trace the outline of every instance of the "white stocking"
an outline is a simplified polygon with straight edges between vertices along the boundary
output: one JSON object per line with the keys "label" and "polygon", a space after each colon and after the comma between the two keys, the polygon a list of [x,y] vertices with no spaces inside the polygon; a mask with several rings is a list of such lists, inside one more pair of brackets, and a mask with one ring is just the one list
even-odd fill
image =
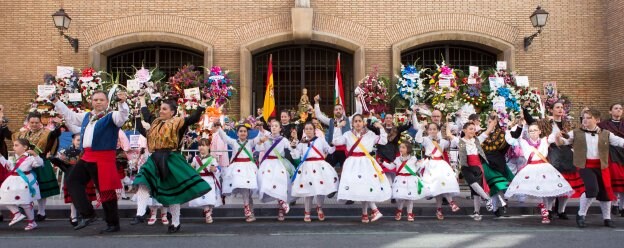
{"label": "white stocking", "polygon": [[[155,219],[157,215],[158,207],[154,206],[150,206],[150,213],[151,211],[150,215],[151,215],[150,219]],[[162,210],[161,213],[163,213]]]}
{"label": "white stocking", "polygon": [[30,221],[34,220],[34,210],[32,205],[30,204],[21,204],[23,205],[19,205],[24,209],[25,215],[26,215],[28,220]]}
{"label": "white stocking", "polygon": [[580,200],[580,204],[578,214],[580,216],[586,216],[588,210],[595,198],[587,198],[584,192],[581,196]]}
{"label": "white stocking", "polygon": [[47,198],[42,198],[37,201],[38,203],[38,215],[46,216],[46,208]]}
{"label": "white stocking", "polygon": [[490,199],[490,197],[478,183],[472,183],[470,186],[481,198],[485,200]]}
{"label": "white stocking", "polygon": [[565,209],[569,200],[569,198],[567,197],[558,197],[559,202],[558,209],[558,213],[564,213],[565,211]]}
{"label": "white stocking", "polygon": [[623,210],[624,210],[624,193],[620,192],[621,193],[617,193],[618,199],[618,209]]}
{"label": "white stocking", "polygon": [[70,205],[70,217],[72,220],[77,218],[77,210],[72,202]]}
{"label": "white stocking", "polygon": [[311,209],[310,211],[311,208],[313,197],[304,197],[304,206],[305,212],[310,213]]}
{"label": "white stocking", "polygon": [[443,196],[441,195],[439,195],[435,197],[436,201],[436,206],[438,209],[442,208],[442,200]]}
{"label": "white stocking", "polygon": [[169,206],[169,210],[172,216],[172,217],[171,221],[173,226],[176,227],[180,225],[180,204],[174,204]]}
{"label": "white stocking", "polygon": [[407,212],[408,214],[413,212],[413,208],[414,202],[413,200],[406,200],[407,204]]}
{"label": "white stocking", "polygon": [[368,213],[368,204],[369,206],[368,202],[362,202],[362,213],[363,215],[367,215]]}
{"label": "white stocking", "polygon": [[481,204],[481,199],[478,197],[474,197],[473,200],[474,212],[478,213],[480,212]]}
{"label": "white stocking", "polygon": [[143,185],[139,185],[138,189],[136,193],[137,199],[137,211],[136,216],[144,216],[146,212],[146,210],[150,196],[147,186]]}
{"label": "white stocking", "polygon": [[406,201],[407,200],[398,200],[397,203],[397,208],[398,210],[402,210]]}
{"label": "white stocking", "polygon": [[607,220],[611,219],[611,210],[610,212],[611,206],[611,201],[601,201],[599,202],[602,214],[603,220]]}
{"label": "white stocking", "polygon": [[243,201],[244,205],[250,205],[250,200],[251,196],[250,192],[251,194],[250,190],[244,189],[243,191],[242,189],[241,195],[242,193]]}
{"label": "white stocking", "polygon": [[369,202],[369,203],[371,210],[377,210],[377,208],[376,203],[372,202]]}
{"label": "white stocking", "polygon": [[321,195],[317,195],[316,198],[316,203],[317,207],[322,208],[324,204],[325,196]]}
{"label": "white stocking", "polygon": [[14,215],[20,212],[19,207],[16,205],[5,205],[8,210]]}

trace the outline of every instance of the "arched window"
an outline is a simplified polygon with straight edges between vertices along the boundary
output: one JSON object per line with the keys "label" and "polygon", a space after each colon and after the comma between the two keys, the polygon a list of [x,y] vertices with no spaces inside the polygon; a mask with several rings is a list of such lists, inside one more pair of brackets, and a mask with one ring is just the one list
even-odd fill
{"label": "arched window", "polygon": [[274,83],[274,90],[277,112],[286,109],[297,109],[301,96],[303,87],[307,89],[310,102],[314,104],[314,96],[319,94],[321,98],[320,107],[324,113],[331,114],[333,110],[334,89],[337,57],[339,52],[341,59],[341,71],[347,111],[351,113],[352,100],[354,86],[353,81],[353,58],[351,54],[327,47],[315,45],[291,45],[274,48],[253,55],[253,88],[254,116],[257,108],[262,108],[265,94],[269,56],[272,54]]}
{"label": "arched window", "polygon": [[427,45],[419,47],[401,53],[401,64],[411,64],[415,63],[418,66],[435,69],[436,67],[436,63],[440,65],[443,60],[448,64],[451,65],[455,68],[467,71],[469,66],[478,66],[482,70],[496,67],[497,55],[495,51],[488,51],[469,44],[462,44],[448,43],[444,44]]}
{"label": "arched window", "polygon": [[143,65],[147,68],[157,67],[167,75],[167,79],[175,74],[180,67],[191,64],[197,66],[203,66],[204,60],[203,54],[190,50],[178,47],[159,45],[151,45],[149,46],[143,46],[125,50],[109,56],[107,61],[109,73],[120,74],[120,83],[125,83],[128,78],[127,75],[134,75],[135,68],[139,68]]}

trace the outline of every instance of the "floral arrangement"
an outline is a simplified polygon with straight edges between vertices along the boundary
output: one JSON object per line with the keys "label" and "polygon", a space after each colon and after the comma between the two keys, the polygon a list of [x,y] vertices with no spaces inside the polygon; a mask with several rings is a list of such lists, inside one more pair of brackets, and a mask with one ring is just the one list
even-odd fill
{"label": "floral arrangement", "polygon": [[462,102],[467,103],[479,108],[485,107],[487,104],[487,96],[482,92],[482,88],[481,84],[476,84],[472,85],[465,85],[464,90],[460,93],[459,97]]}
{"label": "floral arrangement", "polygon": [[200,70],[196,70],[196,66],[190,65],[184,65],[175,75],[169,78],[169,83],[168,91],[165,92],[165,99],[170,99],[175,100],[179,103],[180,110],[188,110],[197,109],[200,99],[189,99],[185,98],[184,91],[186,89],[196,88],[201,86],[203,81],[203,77]]}
{"label": "floral arrangement", "polygon": [[83,97],[87,103],[90,103],[92,94],[97,90],[104,90],[103,83],[104,85],[104,81],[101,76],[105,73],[100,71],[96,71],[92,68],[89,67],[84,69],[80,73],[81,76],[78,79],[78,84]]}
{"label": "floral arrangement", "polygon": [[541,98],[540,95],[539,91],[535,88],[522,87],[518,87],[517,92],[519,96],[520,102],[529,104],[526,107],[526,109],[531,116],[538,116],[542,114]]}
{"label": "floral arrangement", "polygon": [[564,111],[565,113],[565,117],[569,120],[573,119],[571,109],[572,111],[572,103],[571,98],[561,93],[557,93],[556,90],[554,94],[552,94],[546,95],[545,105],[546,109],[552,109],[557,102],[561,101],[563,104]]}
{"label": "floral arrangement", "polygon": [[388,96],[387,85],[389,84],[388,79],[379,76],[378,69],[375,65],[373,72],[372,72],[359,82],[358,90],[356,88],[356,94],[358,94],[361,101],[364,109],[364,113],[367,114],[373,111],[376,113],[382,113],[388,111],[388,106],[387,102]]}
{"label": "floral arrangement", "polygon": [[[443,61],[441,65],[435,65],[438,67],[431,76],[429,82],[430,86],[430,90],[433,96],[431,100],[431,105],[444,113],[455,113],[461,106],[461,102],[458,97],[459,87],[457,81],[458,78],[456,72]],[[449,87],[439,85],[442,80],[448,80],[450,84]]]}
{"label": "floral arrangement", "polygon": [[424,84],[424,79],[420,77],[428,70],[427,68],[418,70],[415,65],[406,65],[408,66],[401,65],[401,75],[395,75],[396,78],[398,78],[397,89],[398,90],[397,94],[402,98],[409,101],[409,107],[414,105],[425,101],[428,95],[425,89]]}
{"label": "floral arrangement", "polygon": [[217,66],[213,66],[210,70],[210,74],[205,81],[205,85],[202,90],[205,96],[210,98],[214,105],[221,106],[229,101],[233,93],[234,89],[233,84],[233,80],[229,76],[229,71],[223,71],[221,67]]}

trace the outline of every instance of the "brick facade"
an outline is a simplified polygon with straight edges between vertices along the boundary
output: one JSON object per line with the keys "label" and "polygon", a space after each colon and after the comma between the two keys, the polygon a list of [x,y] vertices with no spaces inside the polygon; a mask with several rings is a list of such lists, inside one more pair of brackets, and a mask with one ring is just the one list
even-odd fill
{"label": "brick facade", "polygon": [[[529,77],[532,85],[540,87],[544,81],[556,81],[561,91],[573,97],[573,101],[605,110],[609,103],[622,100],[624,86],[616,81],[624,75],[624,22],[624,2],[617,0],[559,0],[545,1],[542,7],[550,13],[548,24],[526,53],[523,48],[523,38],[535,32],[528,18],[536,6],[536,1],[513,1],[503,0],[481,1],[467,0],[439,1],[343,0],[311,0],[311,6],[314,11],[313,30],[325,43],[345,42],[364,48],[354,63],[363,63],[367,72],[374,65],[379,65],[382,74],[391,76],[396,55],[393,51],[393,45],[412,38],[425,35],[433,40],[446,38],[463,39],[461,35],[448,36],[454,33],[478,38],[485,43],[509,44],[511,54],[505,56],[517,71]],[[68,34],[81,40],[79,52],[75,54],[67,42],[59,36],[50,15],[60,8],[59,1],[42,0],[38,1],[1,1],[2,19],[0,24],[0,52],[3,58],[0,63],[0,103],[6,106],[12,129],[16,129],[37,84],[41,83],[44,72],[54,72],[57,65],[66,65],[80,68],[95,64],[106,64],[93,56],[93,48],[121,36],[131,37],[135,34],[148,34],[136,42],[149,41],[149,37],[168,36],[167,41],[179,40],[180,45],[192,47],[185,40],[210,48],[205,50],[211,56],[210,63],[221,66],[238,74],[242,67],[241,46],[262,39],[259,44],[265,47],[274,46],[273,39],[267,37],[280,36],[283,42],[292,30],[291,8],[295,7],[292,0],[221,1],[215,0],[189,0],[182,4],[178,1],[151,0],[123,1],[112,0],[64,1],[64,9],[73,19]],[[242,113],[238,97],[230,105],[229,114]]]}

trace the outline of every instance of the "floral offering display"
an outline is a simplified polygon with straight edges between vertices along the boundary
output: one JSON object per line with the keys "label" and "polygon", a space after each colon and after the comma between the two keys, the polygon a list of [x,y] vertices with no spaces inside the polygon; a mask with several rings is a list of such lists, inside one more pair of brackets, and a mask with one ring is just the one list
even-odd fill
{"label": "floral offering display", "polygon": [[562,101],[565,114],[565,118],[569,120],[573,119],[571,109],[572,111],[572,103],[571,99],[567,96],[559,92],[554,84],[545,84],[545,99],[544,104],[546,109],[552,109],[556,102]]}
{"label": "floral offering display", "polygon": [[420,77],[429,69],[426,68],[418,70],[415,65],[401,65],[401,75],[394,75],[398,79],[397,88],[397,94],[402,98],[409,101],[409,106],[412,106],[416,104],[421,103],[427,100],[428,95],[427,89],[430,87],[425,88],[424,82],[425,78]]}
{"label": "floral offering display", "polygon": [[165,94],[165,99],[170,99],[175,100],[179,103],[180,112],[190,110],[197,109],[200,99],[195,98],[191,98],[185,97],[185,89],[200,88],[203,82],[203,76],[200,70],[197,70],[194,65],[184,65],[175,75],[169,78],[169,83],[168,91],[164,92]]}
{"label": "floral offering display", "polygon": [[521,103],[529,103],[525,108],[531,116],[541,116],[543,108],[541,101],[540,93],[538,89],[534,88],[526,87],[518,87],[517,91]]}
{"label": "floral offering display", "polygon": [[387,104],[388,96],[387,85],[389,84],[388,79],[379,76],[378,69],[375,65],[373,72],[372,72],[359,82],[359,85],[355,92],[362,104],[364,109],[364,113],[368,114],[372,111],[376,113],[381,113],[385,112],[389,109]]}
{"label": "floral offering display", "polygon": [[459,87],[457,82],[458,78],[455,71],[443,61],[441,65],[437,65],[437,68],[434,72],[429,81],[431,94],[433,95],[431,102],[433,108],[441,111],[446,114],[451,113],[455,113],[461,107],[461,103],[458,97]]}
{"label": "floral offering display", "polygon": [[225,70],[218,66],[213,66],[210,70],[210,74],[205,81],[205,85],[202,90],[205,96],[211,99],[212,103],[216,106],[221,106],[228,102],[232,96],[235,90],[233,86],[233,80],[229,76],[229,71]]}

